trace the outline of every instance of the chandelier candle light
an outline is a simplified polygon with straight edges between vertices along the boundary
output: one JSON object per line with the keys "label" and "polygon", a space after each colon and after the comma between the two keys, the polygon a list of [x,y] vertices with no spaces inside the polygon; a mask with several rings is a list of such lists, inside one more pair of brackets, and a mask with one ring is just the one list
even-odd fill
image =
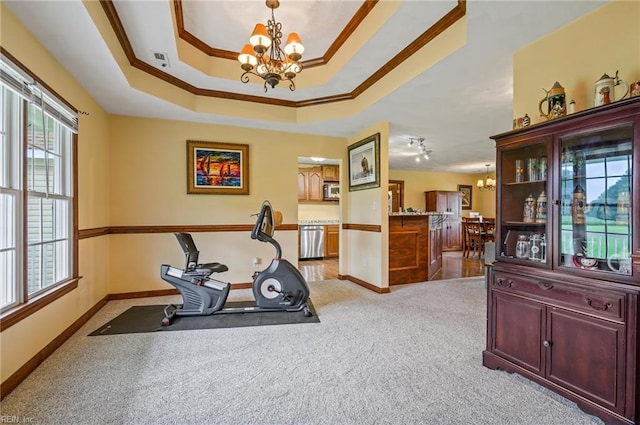
{"label": "chandelier candle light", "polygon": [[487,168],[487,172],[486,181],[480,180],[477,181],[477,186],[481,191],[486,189],[489,190],[495,191],[496,187],[496,181],[490,178],[489,175],[489,168],[490,164],[484,164]]}
{"label": "chandelier candle light", "polygon": [[275,21],[274,10],[279,7],[279,0],[266,0],[266,6],[271,9],[271,17],[266,26],[261,23],[257,23],[249,40],[251,44],[245,44],[238,58],[244,72],[240,78],[243,83],[249,82],[249,74],[255,75],[263,79],[265,92],[268,90],[267,84],[273,89],[282,81],[290,81],[289,89],[295,92],[295,84],[293,80],[302,69],[302,64],[299,62],[304,51],[304,47],[297,33],[293,32],[289,34],[284,50],[281,46],[282,36],[282,23]]}

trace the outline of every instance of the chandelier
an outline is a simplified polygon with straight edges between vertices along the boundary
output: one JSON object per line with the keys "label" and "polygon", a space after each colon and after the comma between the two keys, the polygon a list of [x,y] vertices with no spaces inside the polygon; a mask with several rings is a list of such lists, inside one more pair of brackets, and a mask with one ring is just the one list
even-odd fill
{"label": "chandelier", "polygon": [[481,180],[477,180],[477,186],[480,191],[482,191],[486,189],[489,190],[495,191],[496,189],[496,180],[490,178],[489,175],[489,168],[490,164],[484,164],[487,168],[487,175],[485,181]]}
{"label": "chandelier", "polygon": [[424,138],[410,138],[409,141],[409,146],[411,146],[415,143],[418,143],[418,147],[420,151],[420,153],[418,157],[416,157],[416,162],[420,162],[420,158],[422,157],[426,160],[430,160],[431,150],[427,150],[426,146],[424,144]]}
{"label": "chandelier", "polygon": [[271,9],[271,17],[266,26],[261,23],[257,23],[249,40],[251,44],[245,44],[238,58],[244,72],[239,79],[244,83],[249,83],[249,73],[264,79],[264,90],[267,91],[268,85],[274,88],[282,81],[289,81],[289,87],[291,91],[295,91],[295,84],[293,80],[302,69],[302,64],[299,62],[304,51],[304,47],[298,35],[294,32],[290,33],[285,46],[281,48],[282,34],[282,23],[275,21],[274,10],[279,7],[279,0],[266,0],[266,6]]}

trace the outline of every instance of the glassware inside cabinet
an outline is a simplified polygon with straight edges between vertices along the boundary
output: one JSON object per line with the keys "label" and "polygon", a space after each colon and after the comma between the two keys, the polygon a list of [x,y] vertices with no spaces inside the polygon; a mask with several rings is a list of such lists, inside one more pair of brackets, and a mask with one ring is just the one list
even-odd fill
{"label": "glassware inside cabinet", "polygon": [[502,244],[500,248],[500,256],[532,264],[547,264],[547,194],[548,189],[547,180],[548,175],[547,162],[550,140],[545,139],[522,148],[504,150],[500,151],[500,162],[502,182],[500,186],[501,197],[499,216],[501,223],[501,234]]}
{"label": "glassware inside cabinet", "polygon": [[632,171],[633,155],[633,130],[631,126],[625,126],[593,133],[569,137],[561,139],[560,206],[559,266],[627,275],[632,275],[631,259],[632,241],[632,214],[631,195],[633,191]]}

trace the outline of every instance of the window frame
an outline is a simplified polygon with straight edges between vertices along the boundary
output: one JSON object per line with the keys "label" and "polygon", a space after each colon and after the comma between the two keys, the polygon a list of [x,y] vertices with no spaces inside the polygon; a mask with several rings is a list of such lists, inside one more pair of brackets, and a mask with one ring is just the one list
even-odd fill
{"label": "window frame", "polygon": [[[19,162],[21,185],[16,201],[20,203],[17,217],[20,235],[16,241],[20,255],[17,273],[22,280],[18,291],[23,291],[18,296],[17,304],[0,313],[0,332],[23,320],[76,288],[80,279],[78,260],[78,136],[76,131],[71,131],[69,170],[68,174],[71,179],[70,186],[70,194],[69,213],[72,217],[69,223],[69,278],[56,283],[35,293],[30,297],[28,296],[27,267],[28,238],[26,238],[28,213],[27,205],[29,194],[27,183],[27,136],[26,131],[27,121],[27,99],[21,99],[21,106],[23,117],[20,138],[21,157]],[[0,54],[10,61],[33,80],[46,94],[73,111],[78,111],[69,102],[52,89],[8,52],[0,46]]]}

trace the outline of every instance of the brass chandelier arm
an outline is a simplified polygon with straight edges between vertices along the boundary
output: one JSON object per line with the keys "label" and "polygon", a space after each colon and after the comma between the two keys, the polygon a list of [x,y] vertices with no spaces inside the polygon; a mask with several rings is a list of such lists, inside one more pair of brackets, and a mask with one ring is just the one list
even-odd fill
{"label": "brass chandelier arm", "polygon": [[[268,90],[268,85],[270,85],[270,81],[263,76],[253,71],[246,71],[240,76],[240,81],[247,84],[250,80],[250,76],[246,74],[251,74],[256,76],[264,80],[264,88],[265,94]],[[289,88],[292,92],[296,89],[294,80],[290,78],[280,78],[277,82],[290,81]]]}
{"label": "brass chandelier arm", "polygon": [[271,17],[268,21],[266,27],[258,22],[250,39],[251,44],[245,44],[238,58],[244,71],[240,78],[241,82],[246,83],[250,81],[249,74],[254,75],[264,80],[265,93],[269,87],[274,88],[282,81],[290,81],[289,89],[295,92],[295,84],[293,80],[302,69],[302,64],[298,61],[301,59],[304,48],[296,33],[291,33],[283,50],[282,47],[282,24],[276,21],[274,11],[279,5],[278,0],[267,0],[266,4],[271,10]]}

